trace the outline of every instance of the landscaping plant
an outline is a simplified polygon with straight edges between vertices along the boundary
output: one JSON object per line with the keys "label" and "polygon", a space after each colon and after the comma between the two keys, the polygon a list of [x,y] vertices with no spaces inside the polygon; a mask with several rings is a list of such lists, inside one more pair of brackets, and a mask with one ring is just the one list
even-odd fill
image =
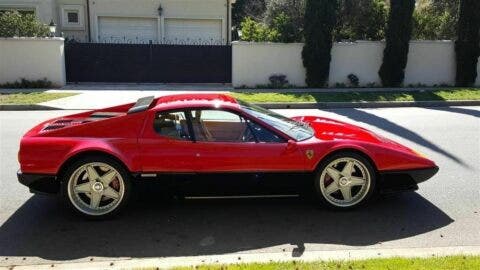
{"label": "landscaping plant", "polygon": [[387,25],[386,36],[386,46],[384,51],[383,62],[379,71],[379,73],[383,86],[388,87],[400,87],[403,81],[405,74],[405,69],[407,64],[409,47],[409,42],[411,38],[412,28],[412,17],[415,6],[415,0],[390,0],[390,11]]}
{"label": "landscaping plant", "polygon": [[456,57],[457,62],[456,71],[456,86],[470,86],[475,82],[477,75],[477,64],[480,53],[480,0],[462,0],[460,6],[460,14],[458,28],[458,37],[455,43]]}
{"label": "landscaping plant", "polygon": [[331,59],[331,51],[333,43],[332,33],[336,23],[337,0],[307,0],[306,3],[304,36],[305,42],[302,53],[303,63],[306,69],[306,82],[309,87],[324,87],[326,84],[328,79]]}
{"label": "landscaping plant", "polygon": [[0,37],[8,37],[6,38],[15,37],[44,37],[48,36],[49,32],[49,27],[39,22],[36,18],[34,14],[22,14],[17,11],[7,11],[0,14]]}

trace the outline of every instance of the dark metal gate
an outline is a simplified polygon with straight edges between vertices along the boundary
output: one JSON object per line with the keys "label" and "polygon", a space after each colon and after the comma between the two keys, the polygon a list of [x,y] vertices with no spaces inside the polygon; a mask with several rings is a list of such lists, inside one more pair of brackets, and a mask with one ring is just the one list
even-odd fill
{"label": "dark metal gate", "polygon": [[66,43],[65,48],[66,72],[68,82],[141,82],[164,83],[231,83],[231,75],[232,53],[231,46],[217,45],[175,45],[153,44],[122,44],[100,43]]}

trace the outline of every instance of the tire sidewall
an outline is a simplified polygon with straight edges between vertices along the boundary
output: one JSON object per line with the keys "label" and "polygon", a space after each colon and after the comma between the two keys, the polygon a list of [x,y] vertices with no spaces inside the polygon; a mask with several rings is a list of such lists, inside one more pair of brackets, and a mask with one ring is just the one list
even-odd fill
{"label": "tire sidewall", "polygon": [[[362,155],[354,152],[344,151],[346,152],[339,152],[327,157],[320,163],[316,172],[314,176],[314,183],[315,197],[322,205],[335,210],[347,210],[354,209],[361,206],[366,204],[371,198],[375,192],[376,188],[377,173],[371,161],[370,161]],[[339,158],[353,158],[363,163],[367,169],[370,175],[370,184],[369,189],[367,193],[363,199],[358,203],[352,206],[343,207],[337,206],[329,202],[324,196],[321,190],[320,185],[320,178],[327,165]]]}
{"label": "tire sidewall", "polygon": [[[100,220],[110,218],[115,216],[119,214],[127,205],[129,201],[131,194],[132,186],[130,173],[126,170],[124,166],[117,161],[113,159],[108,157],[98,156],[92,156],[79,159],[71,164],[60,177],[61,183],[61,195],[62,199],[66,205],[78,215],[92,220]],[[113,167],[121,176],[123,180],[124,184],[124,194],[122,200],[118,206],[112,211],[106,214],[97,216],[87,214],[81,211],[74,206],[68,194],[69,182],[72,174],[80,167],[88,163],[92,163],[93,162],[98,162],[105,163]]]}

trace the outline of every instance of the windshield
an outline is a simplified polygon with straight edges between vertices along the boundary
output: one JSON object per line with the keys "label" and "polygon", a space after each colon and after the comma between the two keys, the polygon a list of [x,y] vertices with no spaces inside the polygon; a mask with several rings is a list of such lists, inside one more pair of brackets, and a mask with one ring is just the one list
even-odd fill
{"label": "windshield", "polygon": [[313,129],[306,124],[307,123],[298,122],[286,117],[271,111],[255,105],[250,104],[240,100],[236,100],[243,110],[243,111],[252,116],[261,120],[291,137],[297,141],[301,141],[306,140],[312,137],[314,133]]}

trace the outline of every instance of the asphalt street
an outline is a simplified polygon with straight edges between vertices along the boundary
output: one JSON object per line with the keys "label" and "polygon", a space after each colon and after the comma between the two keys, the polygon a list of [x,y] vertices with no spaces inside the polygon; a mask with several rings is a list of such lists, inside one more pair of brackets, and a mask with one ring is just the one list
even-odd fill
{"label": "asphalt street", "polygon": [[151,189],[143,191],[122,216],[113,220],[98,222],[86,221],[72,214],[54,198],[30,194],[27,188],[16,182],[18,144],[22,135],[37,123],[52,117],[73,113],[73,111],[58,111],[0,112],[0,266],[23,264],[134,258],[278,252],[287,252],[300,259],[304,251],[465,246],[480,246],[480,107],[441,107],[429,108],[307,110],[279,110],[286,115],[320,115],[355,123],[423,152],[439,165],[440,171],[434,178],[420,185],[420,191],[379,198],[360,210],[336,212],[320,208],[297,198],[230,199],[226,200],[202,199],[179,201],[162,199]]}

